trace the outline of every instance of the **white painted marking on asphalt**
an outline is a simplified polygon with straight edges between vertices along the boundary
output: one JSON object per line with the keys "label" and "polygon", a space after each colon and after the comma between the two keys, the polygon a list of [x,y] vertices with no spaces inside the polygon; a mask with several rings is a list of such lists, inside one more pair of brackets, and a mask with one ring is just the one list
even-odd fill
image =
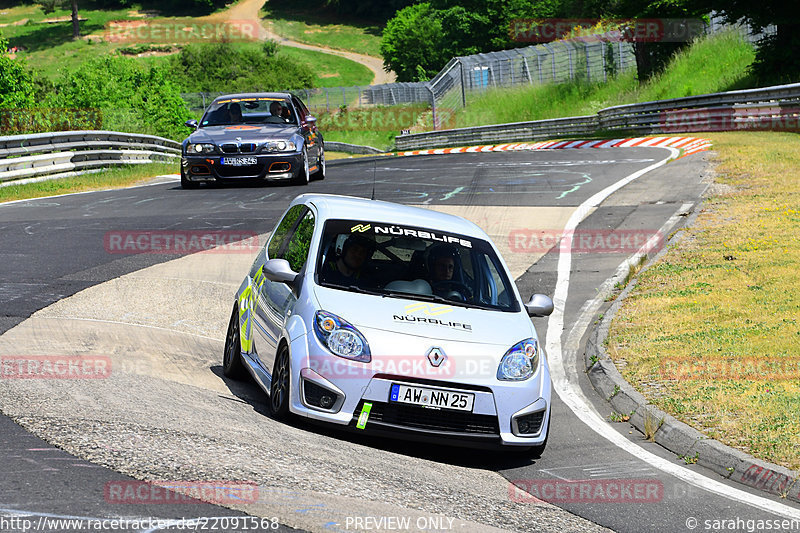
{"label": "white painted marking on asphalt", "polygon": [[110,320],[87,318],[67,316],[45,316],[39,318],[44,319],[67,320],[72,320],[103,323],[115,324],[146,328],[161,330],[173,333],[198,337],[218,342],[224,342],[224,339],[221,339],[199,334],[182,331],[156,326],[127,322]]}
{"label": "white painted marking on asphalt", "polygon": [[[800,519],[800,510],[741,490],[682,467],[650,452],[628,440],[609,425],[605,419],[594,408],[579,386],[576,374],[567,371],[567,362],[563,359],[561,337],[563,332],[564,312],[569,286],[571,270],[571,242],[562,243],[558,262],[556,287],[553,299],[555,307],[548,321],[546,347],[554,387],[570,410],[591,429],[614,445],[658,469],[687,483],[727,499],[733,500],[756,508],[792,519]],[[570,217],[564,229],[565,235],[571,235],[581,221],[604,200],[619,189],[650,171],[662,166],[680,154],[676,148],[665,148],[671,151],[671,156],[630,175],[605,188],[583,202]],[[574,329],[570,333],[570,338],[577,334]],[[589,314],[585,312],[581,319],[588,321],[584,317]]]}

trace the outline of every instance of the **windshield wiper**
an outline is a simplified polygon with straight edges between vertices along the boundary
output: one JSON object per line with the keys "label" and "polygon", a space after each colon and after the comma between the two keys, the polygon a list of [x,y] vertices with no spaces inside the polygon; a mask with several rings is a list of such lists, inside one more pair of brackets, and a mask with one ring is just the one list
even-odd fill
{"label": "windshield wiper", "polygon": [[323,282],[321,285],[325,287],[338,289],[367,294],[379,295],[384,293],[374,290],[366,289],[355,284],[347,285],[336,284],[327,282]]}

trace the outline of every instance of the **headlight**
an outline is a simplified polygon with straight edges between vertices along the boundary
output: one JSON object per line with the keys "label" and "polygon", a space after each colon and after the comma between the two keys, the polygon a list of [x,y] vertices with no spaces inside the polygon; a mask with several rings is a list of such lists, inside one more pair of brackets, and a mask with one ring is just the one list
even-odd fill
{"label": "headlight", "polygon": [[513,381],[521,381],[529,378],[537,371],[539,364],[539,347],[537,339],[529,338],[518,343],[508,350],[501,360],[497,373],[498,380]]}
{"label": "headlight", "polygon": [[265,142],[262,148],[262,152],[291,152],[297,150],[296,143],[289,141],[279,140],[277,141],[269,141]]}
{"label": "headlight", "polygon": [[371,362],[371,356],[368,344],[363,335],[354,327],[346,321],[335,315],[324,311],[317,311],[315,315],[314,330],[317,337],[333,354],[344,358],[361,362]]}
{"label": "headlight", "polygon": [[206,143],[201,143],[193,144],[189,143],[186,147],[186,153],[190,155],[195,154],[207,154],[216,152],[216,147],[214,144]]}

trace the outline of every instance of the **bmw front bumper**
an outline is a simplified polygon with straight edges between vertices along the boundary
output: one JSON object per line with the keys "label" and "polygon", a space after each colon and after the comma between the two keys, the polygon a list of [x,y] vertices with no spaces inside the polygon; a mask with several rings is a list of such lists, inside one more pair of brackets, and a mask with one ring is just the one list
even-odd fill
{"label": "bmw front bumper", "polygon": [[[181,160],[182,172],[189,181],[196,182],[207,182],[244,179],[250,179],[276,181],[288,180],[297,176],[303,169],[303,164],[302,152],[290,152],[286,153],[217,155],[184,155]],[[225,160],[243,158],[254,159],[256,164],[240,165],[225,164]]]}

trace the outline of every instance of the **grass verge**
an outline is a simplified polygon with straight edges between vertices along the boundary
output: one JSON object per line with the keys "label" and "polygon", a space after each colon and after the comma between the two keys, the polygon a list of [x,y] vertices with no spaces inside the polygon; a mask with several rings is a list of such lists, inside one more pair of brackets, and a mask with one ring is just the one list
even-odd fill
{"label": "grass verge", "polygon": [[736,32],[723,32],[697,41],[674,57],[662,73],[639,86],[634,70],[623,73],[605,83],[589,83],[579,80],[568,83],[497,89],[468,94],[467,106],[455,113],[453,127],[462,127],[587,115],[609,106],[718,92],[746,87],[753,82],[747,71],[754,58],[754,48]]}
{"label": "grass verge", "polygon": [[279,46],[279,53],[305,63],[309,66],[315,77],[314,82],[314,87],[364,86],[369,85],[374,77],[371,70],[363,65],[342,57],[326,53],[285,46]]}
{"label": "grass verge", "polygon": [[159,175],[179,173],[179,163],[157,163],[126,166],[102,171],[97,173],[80,175],[75,177],[51,180],[21,185],[12,185],[0,188],[0,203],[16,200],[112,188],[123,187],[145,182]]}
{"label": "grass verge", "polygon": [[718,163],[714,194],[707,199],[695,223],[687,229],[685,237],[654,265],[642,273],[637,284],[613,321],[608,339],[608,349],[625,378],[657,406],[713,438],[765,460],[794,469],[800,468],[800,242],[797,238],[800,221],[800,136],[791,133],[742,132],[701,134],[713,141]]}
{"label": "grass verge", "polygon": [[401,130],[409,129],[413,131],[427,131],[432,129],[432,117],[430,108],[424,105],[408,105],[406,106],[379,106],[367,108],[345,109],[332,109],[329,113],[321,108],[314,111],[319,127],[327,141],[343,142],[360,145],[365,145],[386,150],[393,146],[395,136],[400,134]]}
{"label": "grass verge", "polygon": [[355,52],[381,58],[380,49],[380,44],[382,29],[380,25],[367,21],[359,21],[338,17],[334,14],[327,12],[322,15],[317,12],[311,12],[300,10],[291,10],[267,4],[261,14],[263,21],[271,26],[273,32],[283,37],[299,42],[335,49]]}

